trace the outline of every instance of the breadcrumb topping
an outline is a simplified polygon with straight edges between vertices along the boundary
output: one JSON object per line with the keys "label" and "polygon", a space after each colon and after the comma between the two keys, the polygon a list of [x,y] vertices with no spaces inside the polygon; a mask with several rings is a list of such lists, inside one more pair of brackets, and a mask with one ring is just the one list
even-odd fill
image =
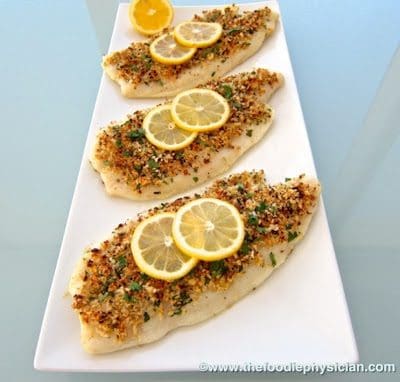
{"label": "breadcrumb topping", "polygon": [[188,146],[178,151],[167,151],[157,148],[146,139],[142,125],[144,117],[148,111],[137,111],[121,124],[114,124],[102,130],[98,135],[95,148],[94,157],[104,165],[103,171],[109,171],[117,175],[120,182],[124,182],[132,189],[140,193],[148,185],[155,186],[172,183],[174,177],[180,175],[194,176],[198,169],[211,161],[213,156],[224,148],[233,148],[232,141],[237,137],[242,135],[251,138],[252,134],[252,128],[270,119],[272,114],[272,109],[261,100],[267,89],[275,89],[280,85],[278,74],[269,72],[265,69],[258,69],[251,72],[237,74],[210,82],[202,87],[214,90],[226,98],[230,106],[231,113],[226,125],[214,131],[199,133],[196,139]]}
{"label": "breadcrumb topping", "polygon": [[[226,290],[237,277],[251,265],[261,266],[276,266],[275,258],[272,252],[266,260],[260,252],[277,244],[290,242],[301,234],[300,228],[302,221],[312,210],[317,203],[319,192],[318,184],[305,182],[303,176],[274,186],[265,183],[263,170],[238,174],[217,181],[202,195],[180,198],[170,203],[164,203],[141,215],[134,221],[130,220],[115,229],[111,238],[101,243],[98,247],[89,249],[84,256],[85,267],[80,294],[73,295],[73,307],[79,314],[82,320],[94,326],[99,334],[122,341],[129,336],[136,335],[142,326],[149,320],[157,316],[163,317],[184,314],[186,305],[197,299],[206,291]],[[184,204],[198,197],[213,197],[232,203],[239,211],[244,222],[246,234],[244,243],[237,253],[225,259],[212,262],[200,261],[192,271],[181,279],[169,282],[152,278],[140,272],[131,254],[130,241],[136,226],[143,219],[163,211],[175,211]]]}
{"label": "breadcrumb topping", "polygon": [[[104,64],[105,66],[109,65],[114,67],[117,72],[119,77],[130,83],[135,85],[143,83],[148,85],[153,82],[157,82],[162,85],[164,81],[173,81],[183,71],[194,66],[203,64],[212,61],[218,61],[223,62],[234,53],[249,46],[253,33],[262,29],[268,37],[273,31],[267,24],[272,19],[272,11],[267,7],[250,12],[245,12],[239,15],[237,6],[229,6],[223,10],[217,9],[209,11],[205,11],[200,15],[195,15],[192,21],[215,22],[220,23],[223,29],[222,35],[218,41],[210,47],[198,49],[192,59],[185,63],[180,65],[166,65],[153,60],[150,54],[149,46],[154,39],[162,34],[158,34],[146,42],[134,42],[127,49],[115,52],[105,57]],[[164,30],[164,33],[169,30]]]}

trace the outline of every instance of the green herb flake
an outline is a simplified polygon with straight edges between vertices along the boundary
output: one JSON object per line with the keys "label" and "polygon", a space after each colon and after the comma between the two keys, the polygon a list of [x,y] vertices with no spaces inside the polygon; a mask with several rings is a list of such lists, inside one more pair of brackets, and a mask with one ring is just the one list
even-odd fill
{"label": "green herb flake", "polygon": [[175,152],[175,158],[181,161],[182,160],[184,160],[184,153],[182,151],[179,151]]}
{"label": "green herb flake", "polygon": [[257,226],[258,224],[258,217],[256,215],[252,214],[248,217],[248,223],[253,226]]}
{"label": "green herb flake", "polygon": [[244,190],[244,185],[242,183],[238,183],[237,186],[238,191],[243,192]]}
{"label": "green herb flake", "polygon": [[269,206],[268,209],[273,215],[276,215],[277,211],[277,207],[275,206]]}
{"label": "green herb flake", "polygon": [[287,182],[291,180],[291,178],[287,177],[285,177],[285,182]]}
{"label": "green herb flake", "polygon": [[98,298],[97,298],[100,303],[103,302],[104,302],[105,299],[109,296],[108,292],[104,292],[106,293],[99,294]]}
{"label": "green herb flake", "polygon": [[175,309],[172,315],[172,316],[179,315],[182,313],[182,308],[177,308],[179,309]]}
{"label": "green herb flake", "polygon": [[272,252],[271,251],[269,255],[272,266],[275,267],[277,263],[275,257],[274,253]]}
{"label": "green herb flake", "polygon": [[142,54],[142,56],[141,57],[144,62],[145,68],[147,70],[149,70],[151,68],[153,61],[151,57],[152,56],[150,56],[146,54]]}
{"label": "green herb flake", "polygon": [[256,212],[262,213],[266,211],[268,207],[268,205],[264,202],[266,201],[262,201],[255,209]]}
{"label": "green herb flake", "polygon": [[131,289],[129,290],[135,291],[139,291],[143,288],[142,287],[138,282],[134,281],[133,280],[129,287]]}
{"label": "green herb flake", "polygon": [[117,267],[120,271],[121,270],[127,266],[127,260],[125,256],[120,256],[119,258],[118,256],[117,263]]}
{"label": "green herb flake", "polygon": [[200,179],[196,176],[195,176],[191,179],[193,179],[193,181],[197,183],[199,180]]}
{"label": "green herb flake", "polygon": [[233,28],[229,30],[228,30],[226,34],[229,35],[233,35],[242,31],[242,28]]}
{"label": "green herb flake", "polygon": [[243,109],[242,105],[238,102],[234,100],[232,102],[233,107],[238,110],[242,110]]}
{"label": "green herb flake", "polygon": [[257,228],[257,232],[258,232],[262,234],[263,234],[267,233],[267,229],[264,227],[258,226]]}
{"label": "green herb flake", "polygon": [[145,323],[146,322],[150,320],[150,315],[145,311],[143,315],[143,319]]}
{"label": "green herb flake", "polygon": [[246,136],[251,137],[252,137],[253,133],[253,130],[249,129],[247,130],[246,131]]}
{"label": "green herb flake", "polygon": [[152,158],[150,158],[147,163],[150,168],[154,170],[159,168],[159,163],[157,162]]}
{"label": "green herb flake", "polygon": [[211,77],[214,77],[215,73],[216,74],[215,70],[213,73],[212,71]]}
{"label": "green herb flake", "polygon": [[251,249],[250,245],[249,245],[248,241],[245,240],[242,245],[239,251],[240,254],[245,255],[249,254]]}
{"label": "green herb flake", "polygon": [[295,231],[293,232],[289,231],[288,234],[288,242],[290,242],[298,237],[298,233]]}
{"label": "green herb flake", "polygon": [[225,264],[225,262],[223,259],[217,261],[211,262],[210,266],[211,274],[214,277],[219,277],[226,273],[227,269],[228,269]]}
{"label": "green herb flake", "polygon": [[136,302],[135,298],[128,293],[125,293],[123,299],[124,297],[124,301],[131,303],[132,303]]}
{"label": "green herb flake", "polygon": [[145,132],[143,128],[140,128],[136,130],[132,130],[128,132],[127,136],[131,141],[142,140],[145,136]]}
{"label": "green herb flake", "polygon": [[119,138],[117,138],[115,142],[117,148],[122,148],[123,144],[122,146],[122,140]]}
{"label": "green herb flake", "polygon": [[232,96],[232,92],[233,94],[232,90],[231,86],[230,86],[226,84],[222,84],[221,87],[223,91],[223,95],[226,99],[230,99]]}
{"label": "green herb flake", "polygon": [[144,273],[140,273],[141,280],[145,282],[149,280],[149,276],[148,275]]}

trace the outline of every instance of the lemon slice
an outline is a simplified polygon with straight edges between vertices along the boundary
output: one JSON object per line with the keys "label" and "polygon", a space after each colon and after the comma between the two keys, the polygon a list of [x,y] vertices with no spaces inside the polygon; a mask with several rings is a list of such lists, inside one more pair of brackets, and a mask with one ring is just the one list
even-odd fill
{"label": "lemon slice", "polygon": [[129,10],[129,19],[134,28],[139,32],[146,35],[151,35],[160,32],[171,24],[174,15],[171,3],[167,0],[133,0],[130,5]]}
{"label": "lemon slice", "polygon": [[212,198],[200,198],[188,203],[180,208],[177,212],[172,227],[172,234],[177,247],[184,253],[195,258],[207,261],[215,261],[229,256],[237,252],[240,248],[243,242],[245,233],[243,221],[238,211],[234,206],[227,202]]}
{"label": "lemon slice", "polygon": [[189,48],[178,44],[175,40],[172,33],[162,35],[153,41],[150,46],[150,52],[152,57],[157,61],[164,64],[177,65],[189,61],[196,51],[196,48]]}
{"label": "lemon slice", "polygon": [[138,225],[133,234],[131,242],[131,248],[134,259],[137,265],[141,271],[154,278],[170,281],[183,277],[197,264],[198,260],[194,258],[184,255],[175,245],[171,233],[172,225],[175,215],[174,213],[160,213],[144,220]]}
{"label": "lemon slice", "polygon": [[192,47],[202,48],[207,47],[215,43],[219,39],[222,34],[223,29],[221,25],[217,23],[195,22],[190,21],[188,22],[184,22],[176,26],[174,30],[174,36],[177,42],[183,46]]}
{"label": "lemon slice", "polygon": [[143,130],[144,128],[146,138],[153,144],[158,147],[165,150],[179,150],[189,145],[196,138],[197,134],[196,132],[189,132],[178,127],[176,125],[173,121],[171,115],[171,105],[162,105],[152,109],[146,116],[143,121]]}
{"label": "lemon slice", "polygon": [[230,114],[229,103],[218,93],[214,91],[206,89],[191,89],[178,94],[173,100],[171,114],[174,121],[180,128],[190,131],[202,132],[216,129],[222,126],[228,119]]}

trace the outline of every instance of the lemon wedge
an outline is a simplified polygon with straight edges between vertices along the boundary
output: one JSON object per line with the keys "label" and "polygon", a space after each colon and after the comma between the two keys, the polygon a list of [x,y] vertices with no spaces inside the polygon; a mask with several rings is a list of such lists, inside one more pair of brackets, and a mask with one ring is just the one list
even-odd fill
{"label": "lemon wedge", "polygon": [[217,23],[199,22],[187,21],[189,22],[184,22],[178,25],[174,28],[174,36],[177,42],[182,45],[188,47],[204,48],[214,44],[218,40],[222,34],[223,29],[221,25]]}
{"label": "lemon wedge", "polygon": [[214,130],[222,126],[228,120],[230,113],[229,103],[217,92],[207,89],[195,89],[191,89],[180,93],[173,99],[172,104],[171,114],[174,121],[180,128],[190,131],[201,132]]}
{"label": "lemon wedge", "polygon": [[225,258],[237,252],[240,248],[243,242],[245,234],[244,224],[238,211],[232,204],[213,198],[199,198],[182,206],[177,212],[172,225],[172,233],[176,246],[186,255],[206,261],[213,261]]}
{"label": "lemon wedge", "polygon": [[163,105],[153,108],[146,116],[143,121],[143,130],[144,128],[146,138],[153,144],[159,148],[166,150],[178,150],[190,145],[197,136],[197,132],[189,132],[178,127],[176,125],[172,119],[171,114],[171,105],[167,104],[168,105]]}
{"label": "lemon wedge", "polygon": [[167,0],[133,0],[130,5],[129,10],[129,19],[134,28],[139,32],[146,35],[151,35],[160,32],[171,24],[174,14],[172,4]]}
{"label": "lemon wedge", "polygon": [[142,221],[137,227],[134,232],[131,241],[131,248],[134,259],[137,265],[141,271],[154,278],[170,281],[180,278],[187,274],[198,262],[197,258],[190,257],[182,253],[175,245],[172,236],[172,225],[175,215],[174,213],[159,213]]}
{"label": "lemon wedge", "polygon": [[162,35],[153,41],[150,45],[150,52],[153,59],[159,62],[164,64],[175,65],[181,64],[190,60],[195,53],[197,49],[185,47],[177,43],[172,33],[168,33]]}

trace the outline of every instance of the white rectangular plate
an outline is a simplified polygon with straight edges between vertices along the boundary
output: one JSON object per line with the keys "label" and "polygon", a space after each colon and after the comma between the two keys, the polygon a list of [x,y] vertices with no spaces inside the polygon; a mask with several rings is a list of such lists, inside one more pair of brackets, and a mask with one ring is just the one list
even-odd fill
{"label": "white rectangular plate", "polygon": [[[107,196],[99,177],[90,166],[88,158],[97,130],[114,120],[119,120],[132,111],[156,104],[159,100],[133,100],[123,98],[115,84],[103,74],[61,249],[44,317],[34,363],[35,368],[43,370],[106,371],[161,371],[198,370],[199,363],[288,363],[292,362],[325,364],[335,362],[352,362],[358,359],[357,351],[323,204],[319,207],[308,233],[285,264],[278,270],[259,288],[223,313],[201,324],[176,330],[156,343],[107,355],[95,356],[85,354],[80,345],[80,331],[78,319],[71,308],[71,297],[66,294],[69,280],[75,264],[86,246],[104,240],[117,224],[158,203],[154,202],[134,202]],[[235,69],[235,72],[247,71],[255,67],[264,67],[281,72],[285,77],[285,85],[269,100],[276,112],[276,120],[265,138],[232,168],[231,172],[263,167],[270,182],[278,182],[301,173],[316,175],[281,20],[277,30],[257,54]],[[110,45],[110,51],[121,49],[142,38],[132,31],[127,16],[128,4],[120,4]],[[190,19],[193,15],[213,6],[175,8],[175,23]],[[242,4],[239,8],[251,10],[266,5],[279,12],[277,1],[268,1],[264,3]]]}

